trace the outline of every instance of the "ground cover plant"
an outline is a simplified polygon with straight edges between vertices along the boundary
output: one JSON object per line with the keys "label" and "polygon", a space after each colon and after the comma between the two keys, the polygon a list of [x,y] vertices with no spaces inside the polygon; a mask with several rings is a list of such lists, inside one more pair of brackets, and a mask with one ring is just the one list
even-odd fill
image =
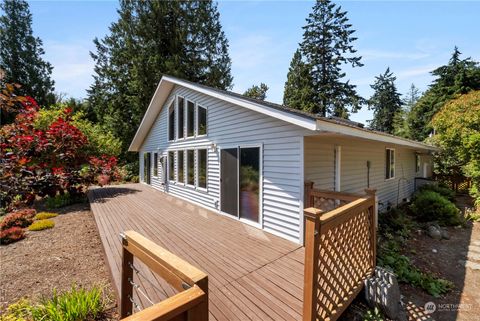
{"label": "ground cover plant", "polygon": [[55,222],[49,219],[42,219],[40,220],[34,221],[28,228],[28,230],[33,231],[39,231],[41,230],[53,228],[55,226]]}
{"label": "ground cover plant", "polygon": [[34,218],[36,220],[40,220],[47,219],[55,217],[59,216],[58,215],[57,213],[43,212],[39,212],[41,213],[36,214]]}

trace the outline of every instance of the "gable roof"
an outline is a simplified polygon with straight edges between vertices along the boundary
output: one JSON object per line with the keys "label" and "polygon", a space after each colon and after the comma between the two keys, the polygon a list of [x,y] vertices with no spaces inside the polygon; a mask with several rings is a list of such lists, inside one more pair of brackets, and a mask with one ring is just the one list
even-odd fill
{"label": "gable roof", "polygon": [[325,117],[315,114],[295,109],[282,105],[252,98],[236,93],[215,88],[170,76],[164,75],[161,79],[138,129],[129,147],[129,151],[138,151],[170,94],[171,91],[176,84],[218,99],[249,109],[256,111],[318,133],[327,132],[367,139],[405,146],[417,149],[434,151],[438,148],[423,143],[395,136],[390,134],[361,127],[359,123],[333,117]]}

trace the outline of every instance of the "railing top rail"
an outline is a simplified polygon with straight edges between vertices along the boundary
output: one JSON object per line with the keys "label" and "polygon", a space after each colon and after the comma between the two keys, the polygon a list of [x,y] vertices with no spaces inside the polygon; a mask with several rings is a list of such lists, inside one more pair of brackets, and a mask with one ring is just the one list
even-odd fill
{"label": "railing top rail", "polygon": [[350,202],[356,200],[360,198],[364,198],[365,196],[360,194],[350,193],[340,192],[325,190],[318,189],[312,188],[309,192],[311,196],[328,198],[341,200]]}
{"label": "railing top rail", "polygon": [[374,198],[368,197],[363,196],[363,197],[355,200],[349,203],[328,212],[324,212],[321,210],[314,208],[306,208],[303,213],[307,216],[314,218],[317,216],[321,224],[324,224],[333,220],[338,219],[353,212],[358,211],[362,208],[366,208],[374,205]]}

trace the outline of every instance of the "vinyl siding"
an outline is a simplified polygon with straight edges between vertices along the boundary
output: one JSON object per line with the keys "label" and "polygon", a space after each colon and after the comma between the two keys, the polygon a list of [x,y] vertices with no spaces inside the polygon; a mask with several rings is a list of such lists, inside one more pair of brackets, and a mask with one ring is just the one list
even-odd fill
{"label": "vinyl siding", "polygon": [[[180,86],[175,86],[142,145],[140,153],[140,171],[143,181],[143,152],[159,152],[162,156],[166,156],[168,150],[175,150],[207,148],[208,154],[208,170],[207,191],[202,191],[176,183],[172,184],[162,185],[161,179],[163,171],[159,168],[159,178],[151,177],[151,185],[158,189],[202,205],[212,209],[219,210],[220,198],[220,168],[219,157],[221,149],[245,145],[247,146],[260,145],[263,158],[261,189],[263,197],[260,204],[262,229],[295,241],[300,242],[301,219],[303,194],[303,137],[307,131],[299,127],[277,119],[243,108]],[[175,95],[180,95],[207,108],[207,137],[182,139],[172,142],[168,140],[167,124],[168,118],[168,107]],[[217,150],[213,151],[210,147],[213,142],[217,145]]]}

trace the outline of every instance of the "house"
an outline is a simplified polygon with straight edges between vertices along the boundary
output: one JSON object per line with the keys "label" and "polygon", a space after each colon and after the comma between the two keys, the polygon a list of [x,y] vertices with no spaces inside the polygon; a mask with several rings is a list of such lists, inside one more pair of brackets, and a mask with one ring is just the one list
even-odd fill
{"label": "house", "polygon": [[304,181],[312,181],[317,189],[362,193],[366,187],[377,189],[379,208],[397,204],[410,197],[414,189],[415,177],[430,177],[432,167],[431,153],[436,150],[432,146],[364,128],[350,121],[323,117],[271,103],[248,98],[241,95],[212,88],[165,75],[159,84],[129,149],[140,154],[140,181],[167,193],[216,211],[220,215],[230,217],[299,243],[303,242]]}

